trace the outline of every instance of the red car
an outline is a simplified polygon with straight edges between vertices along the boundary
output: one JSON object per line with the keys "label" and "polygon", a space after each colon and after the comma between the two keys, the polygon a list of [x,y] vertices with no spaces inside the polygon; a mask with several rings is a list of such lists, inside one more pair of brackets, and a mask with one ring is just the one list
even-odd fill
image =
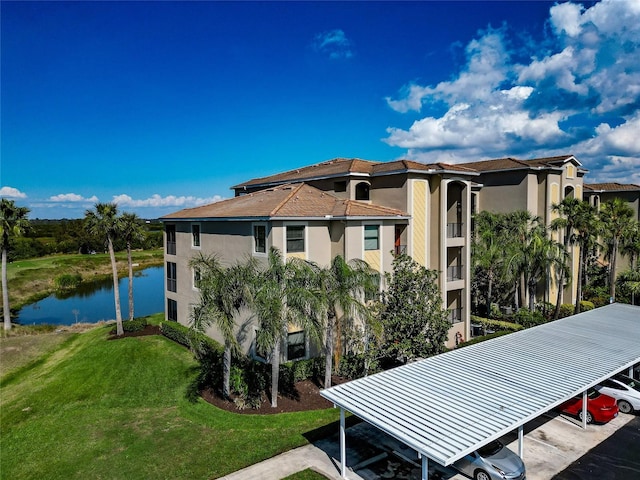
{"label": "red car", "polygon": [[[607,423],[618,415],[618,407],[615,399],[607,395],[599,393],[594,389],[587,390],[587,423],[597,422],[600,423]],[[573,398],[561,404],[558,408],[564,413],[579,417],[581,421],[583,417],[582,406],[583,404],[582,395]]]}

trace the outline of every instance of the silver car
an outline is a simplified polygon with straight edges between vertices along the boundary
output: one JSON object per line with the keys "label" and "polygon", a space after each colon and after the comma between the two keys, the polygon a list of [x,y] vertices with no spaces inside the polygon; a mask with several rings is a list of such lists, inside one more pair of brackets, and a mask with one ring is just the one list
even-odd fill
{"label": "silver car", "polygon": [[525,466],[520,457],[507,448],[499,440],[494,440],[476,451],[468,455],[453,463],[453,466],[462,473],[477,480],[525,480],[526,477]]}
{"label": "silver car", "polygon": [[631,378],[622,374],[618,374],[611,378],[594,387],[599,392],[615,398],[620,412],[625,413],[631,413],[635,410],[640,411],[640,381]]}

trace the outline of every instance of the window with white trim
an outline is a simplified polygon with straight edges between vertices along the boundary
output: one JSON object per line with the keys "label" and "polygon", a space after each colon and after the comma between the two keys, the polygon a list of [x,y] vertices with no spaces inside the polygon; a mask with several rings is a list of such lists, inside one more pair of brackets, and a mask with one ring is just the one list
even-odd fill
{"label": "window with white trim", "polygon": [[379,225],[364,225],[364,250],[379,250]]}
{"label": "window with white trim", "polygon": [[286,249],[287,253],[297,253],[305,251],[305,225],[294,225],[292,226],[286,226]]}
{"label": "window with white trim", "polygon": [[300,331],[288,333],[287,340],[287,361],[305,358],[306,356],[306,341],[305,330]]}
{"label": "window with white trim", "polygon": [[200,247],[201,243],[200,233],[200,224],[192,224],[191,226],[192,238],[192,247]]}
{"label": "window with white trim", "polygon": [[254,253],[266,253],[266,225],[253,225],[254,249]]}

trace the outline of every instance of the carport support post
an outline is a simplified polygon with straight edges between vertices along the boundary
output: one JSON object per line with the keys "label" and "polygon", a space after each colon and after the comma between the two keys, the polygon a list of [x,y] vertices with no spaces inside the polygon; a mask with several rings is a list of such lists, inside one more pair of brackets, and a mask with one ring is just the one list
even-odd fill
{"label": "carport support post", "polygon": [[587,407],[587,393],[586,389],[583,393],[582,406],[582,428],[586,430],[587,426],[587,416],[588,412]]}
{"label": "carport support post", "polygon": [[521,459],[523,458],[523,425],[518,426],[518,454]]}
{"label": "carport support post", "polygon": [[421,480],[428,480],[429,475],[428,470],[428,457],[427,457],[423,454],[421,454],[422,471]]}
{"label": "carport support post", "polygon": [[341,406],[340,411],[340,441],[341,473],[342,478],[346,479],[346,443],[345,420],[345,410]]}

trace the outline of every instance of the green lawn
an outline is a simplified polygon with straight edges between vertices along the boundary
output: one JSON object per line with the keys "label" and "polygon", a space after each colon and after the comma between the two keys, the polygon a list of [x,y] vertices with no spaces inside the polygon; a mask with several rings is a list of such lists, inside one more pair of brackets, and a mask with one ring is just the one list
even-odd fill
{"label": "green lawn", "polygon": [[201,400],[191,404],[185,397],[187,386],[195,373],[195,365],[190,352],[160,335],[107,341],[108,327],[100,327],[72,337],[42,361],[33,363],[12,376],[0,389],[0,470],[4,479],[123,479],[140,478],[201,479],[216,478],[306,443],[304,434],[337,420],[339,412],[335,409],[264,416],[235,414],[220,410]]}
{"label": "green lawn", "polygon": [[297,473],[286,477],[282,480],[326,480],[327,477],[315,471],[310,469],[305,470]]}

